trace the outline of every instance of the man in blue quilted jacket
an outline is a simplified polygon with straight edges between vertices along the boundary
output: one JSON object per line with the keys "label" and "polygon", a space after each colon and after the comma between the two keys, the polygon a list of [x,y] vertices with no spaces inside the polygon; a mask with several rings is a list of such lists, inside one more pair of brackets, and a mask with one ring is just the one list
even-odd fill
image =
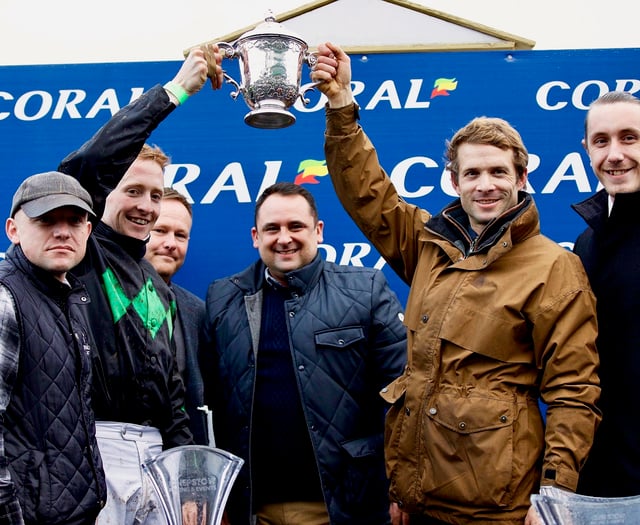
{"label": "man in blue quilted jacket", "polygon": [[293,183],[281,182],[267,188],[257,200],[252,238],[261,258],[240,273],[212,282],[207,293],[204,341],[200,350],[201,369],[205,384],[205,401],[213,410],[217,445],[246,460],[226,507],[229,525],[267,524],[292,525],[381,525],[389,523],[388,485],[384,470],[383,439],[385,404],[379,393],[384,386],[402,373],[405,363],[405,330],[401,305],[380,270],[340,266],[321,259],[317,245],[323,241],[323,223],[319,218],[314,198],[309,191]]}

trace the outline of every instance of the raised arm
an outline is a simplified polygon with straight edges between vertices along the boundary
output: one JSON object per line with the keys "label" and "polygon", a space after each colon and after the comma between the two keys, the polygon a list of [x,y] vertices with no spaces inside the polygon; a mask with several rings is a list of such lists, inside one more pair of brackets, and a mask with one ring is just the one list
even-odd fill
{"label": "raised arm", "polygon": [[172,80],[163,86],[157,84],[137,99],[121,109],[84,144],[77,150],[71,153],[60,163],[58,170],[77,178],[92,196],[96,215],[101,218],[104,209],[104,203],[107,195],[114,189],[129,167],[134,161],[151,134],[168,115],[189,96],[198,92],[210,77],[213,89],[218,89],[222,83],[221,56],[216,45],[211,44],[205,47],[193,48]]}

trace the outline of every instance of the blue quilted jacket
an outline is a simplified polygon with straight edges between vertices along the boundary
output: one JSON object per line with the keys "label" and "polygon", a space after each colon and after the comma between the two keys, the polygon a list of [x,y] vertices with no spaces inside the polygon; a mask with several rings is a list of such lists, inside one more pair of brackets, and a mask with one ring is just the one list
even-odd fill
{"label": "blue quilted jacket", "polygon": [[[388,524],[388,485],[384,471],[383,440],[385,405],[378,392],[401,373],[405,364],[406,343],[400,303],[380,270],[340,266],[324,261],[318,256],[312,263],[287,275],[293,294],[285,305],[293,364],[296,371],[299,392],[320,475],[325,501],[333,524]],[[207,293],[206,340],[200,351],[202,373],[205,380],[205,400],[214,411],[217,445],[245,459],[245,465],[235,484],[227,509],[234,525],[251,523],[251,493],[248,463],[250,447],[252,396],[254,388],[265,266],[260,260],[240,273],[212,283]]]}

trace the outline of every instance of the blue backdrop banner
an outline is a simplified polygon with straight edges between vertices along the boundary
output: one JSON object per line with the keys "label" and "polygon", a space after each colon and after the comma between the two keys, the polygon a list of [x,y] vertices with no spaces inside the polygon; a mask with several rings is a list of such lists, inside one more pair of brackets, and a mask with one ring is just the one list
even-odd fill
{"label": "blue backdrop banner", "polygon": [[[595,192],[598,184],[581,144],[586,108],[591,101],[610,89],[640,93],[640,48],[550,51],[494,51],[352,55],[355,96],[361,108],[361,122],[377,149],[382,163],[403,198],[435,213],[455,197],[443,160],[446,139],[475,116],[497,116],[507,119],[519,130],[530,152],[529,187],[540,209],[543,233],[570,249],[584,225],[569,206]],[[295,181],[306,186],[315,196],[326,228],[322,256],[338,263],[382,268],[403,303],[409,289],[385,264],[344,212],[333,192],[323,155],[324,101],[319,92],[308,92],[308,106],[298,101],[292,110],[298,120],[293,126],[275,131],[248,127],[242,119],[249,110],[241,98],[231,100],[232,85],[215,92],[207,85],[164,121],[150,139],[171,155],[172,163],[165,172],[165,182],[187,195],[194,202],[194,223],[187,262],[174,280],[203,298],[209,282],[244,268],[258,257],[250,238],[255,200],[265,186],[278,181]],[[84,142],[120,108],[154,85],[171,80],[181,64],[172,62],[23,66],[0,67],[1,192],[0,209],[9,212],[11,196],[22,179],[34,173],[55,169],[61,159]],[[235,78],[240,78],[236,61],[225,60],[223,66]],[[311,82],[306,66],[303,82]]]}

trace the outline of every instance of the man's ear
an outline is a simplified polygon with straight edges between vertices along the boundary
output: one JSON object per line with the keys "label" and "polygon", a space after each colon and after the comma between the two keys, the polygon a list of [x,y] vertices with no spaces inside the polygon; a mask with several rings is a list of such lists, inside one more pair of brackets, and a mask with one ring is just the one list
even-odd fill
{"label": "man's ear", "polygon": [[526,188],[528,177],[528,170],[525,168],[523,171],[522,175],[519,177],[518,184],[517,183],[518,190],[523,190]]}
{"label": "man's ear", "polygon": [[19,244],[20,242],[18,229],[14,218],[8,218],[6,221],[5,228],[6,234],[9,240],[14,244]]}

